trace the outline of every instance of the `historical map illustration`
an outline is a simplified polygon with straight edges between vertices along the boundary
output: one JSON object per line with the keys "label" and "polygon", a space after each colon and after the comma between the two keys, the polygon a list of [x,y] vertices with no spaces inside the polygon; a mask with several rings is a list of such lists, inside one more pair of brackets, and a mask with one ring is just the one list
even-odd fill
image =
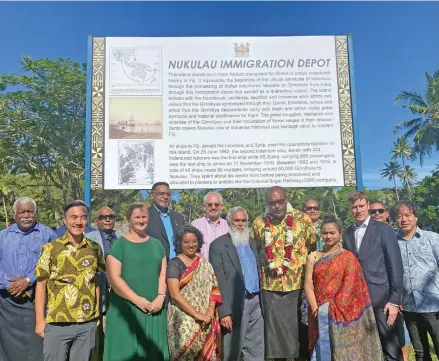
{"label": "historical map illustration", "polygon": [[161,48],[145,47],[143,48],[110,48],[110,95],[162,95],[161,61]]}

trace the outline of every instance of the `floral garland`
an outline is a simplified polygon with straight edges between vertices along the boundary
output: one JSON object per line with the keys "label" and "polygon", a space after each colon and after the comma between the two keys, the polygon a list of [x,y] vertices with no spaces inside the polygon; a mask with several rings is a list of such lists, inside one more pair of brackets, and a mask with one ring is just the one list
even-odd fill
{"label": "floral garland", "polygon": [[294,242],[294,238],[293,231],[294,221],[292,215],[288,215],[286,219],[287,233],[286,237],[285,250],[284,258],[280,267],[275,267],[274,255],[271,246],[272,242],[271,225],[272,225],[270,216],[265,216],[265,229],[264,233],[265,239],[265,248],[267,255],[268,259],[267,263],[274,276],[280,276],[286,273],[291,263],[291,259]]}

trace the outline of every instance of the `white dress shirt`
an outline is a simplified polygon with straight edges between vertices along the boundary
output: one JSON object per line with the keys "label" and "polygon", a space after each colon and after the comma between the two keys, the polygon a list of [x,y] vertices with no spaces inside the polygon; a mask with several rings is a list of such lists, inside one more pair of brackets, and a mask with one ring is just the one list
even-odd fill
{"label": "white dress shirt", "polygon": [[354,233],[355,237],[355,242],[357,249],[357,251],[359,251],[363,239],[368,225],[370,220],[370,216],[368,216],[364,222],[359,226],[356,226],[355,222],[354,225],[355,229]]}

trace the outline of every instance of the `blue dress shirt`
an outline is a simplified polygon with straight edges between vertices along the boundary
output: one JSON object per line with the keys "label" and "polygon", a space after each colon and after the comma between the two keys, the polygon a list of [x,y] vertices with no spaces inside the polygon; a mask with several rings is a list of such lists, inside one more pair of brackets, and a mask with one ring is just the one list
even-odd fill
{"label": "blue dress shirt", "polygon": [[401,234],[398,234],[398,242],[400,247],[404,271],[403,308],[405,311],[423,313],[439,311],[439,234],[432,232],[422,230],[418,227],[413,237],[409,240],[405,240]]}
{"label": "blue dress shirt", "polygon": [[105,257],[109,254],[112,244],[117,238],[117,237],[114,230],[112,233],[108,233],[101,231],[99,231],[101,236],[104,250],[104,255]]}
{"label": "blue dress shirt", "polygon": [[236,246],[237,251],[241,266],[244,279],[244,283],[247,294],[251,294],[256,293],[260,291],[259,286],[258,271],[257,267],[256,258],[249,244],[245,245],[240,245]]}
{"label": "blue dress shirt", "polygon": [[168,208],[167,213],[164,214],[154,205],[155,208],[158,212],[165,229],[170,247],[170,251],[169,258],[170,260],[177,256],[176,255],[174,243],[174,231],[173,231],[171,219],[170,215],[170,211]]}
{"label": "blue dress shirt", "polygon": [[31,229],[26,232],[21,231],[16,223],[12,225],[0,232],[0,289],[5,289],[13,284],[7,280],[11,277],[28,277],[33,284],[36,280],[34,269],[40,255],[41,246],[57,238],[55,232],[50,228],[42,224],[37,222]]}

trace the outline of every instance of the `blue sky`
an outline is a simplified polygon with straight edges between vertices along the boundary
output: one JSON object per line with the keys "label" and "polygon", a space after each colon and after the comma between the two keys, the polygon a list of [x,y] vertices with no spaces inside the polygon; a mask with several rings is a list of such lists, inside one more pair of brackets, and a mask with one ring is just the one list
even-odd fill
{"label": "blue sky", "polygon": [[[75,61],[86,62],[87,35],[102,36],[274,36],[353,34],[358,116],[357,120],[360,126],[362,168],[364,185],[370,189],[391,186],[389,182],[380,178],[379,171],[389,158],[389,150],[396,137],[392,134],[395,124],[410,118],[410,114],[393,100],[402,89],[423,91],[425,87],[425,71],[432,72],[439,68],[439,23],[436,18],[439,11],[439,2],[190,2],[31,2],[0,2],[0,22],[2,30],[0,34],[0,73],[18,72],[21,53],[36,58],[70,58]],[[419,162],[413,163],[421,179],[430,172],[439,158],[436,152],[420,169]]]}

